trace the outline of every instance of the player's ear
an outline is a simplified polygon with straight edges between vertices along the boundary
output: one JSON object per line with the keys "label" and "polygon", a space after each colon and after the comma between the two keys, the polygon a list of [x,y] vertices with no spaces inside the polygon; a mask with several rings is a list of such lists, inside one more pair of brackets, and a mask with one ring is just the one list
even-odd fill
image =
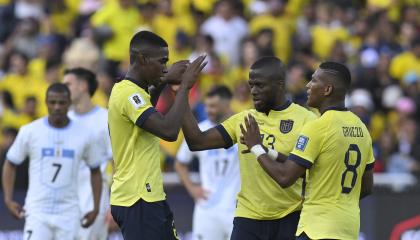
{"label": "player's ear", "polygon": [[324,88],[324,96],[330,96],[332,94],[333,90],[333,86],[331,85],[326,85]]}
{"label": "player's ear", "polygon": [[147,55],[146,57],[143,53],[139,53],[137,56],[137,61],[142,65],[144,65],[148,63],[148,60]]}

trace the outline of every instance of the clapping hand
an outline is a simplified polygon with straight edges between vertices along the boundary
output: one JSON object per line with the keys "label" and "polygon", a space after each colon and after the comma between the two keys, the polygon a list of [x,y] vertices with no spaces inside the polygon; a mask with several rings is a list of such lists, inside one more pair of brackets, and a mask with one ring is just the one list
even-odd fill
{"label": "clapping hand", "polygon": [[186,84],[186,85],[190,90],[197,80],[199,74],[205,66],[206,66],[207,62],[204,62],[206,55],[202,55],[194,60],[191,64],[190,63],[182,76],[182,80],[181,84]]}
{"label": "clapping hand", "polygon": [[249,115],[244,117],[244,120],[245,128],[243,124],[240,124],[242,135],[240,138],[240,142],[245,145],[246,145],[248,149],[242,151],[243,154],[248,153],[249,153],[251,148],[254,146],[259,144],[262,145],[262,141],[260,133],[259,127],[254,117],[250,114],[247,114]]}
{"label": "clapping hand", "polygon": [[186,70],[189,64],[189,61],[187,60],[180,60],[182,61],[175,62],[170,68],[162,80],[163,82],[168,84],[175,85],[180,84],[182,79],[182,76]]}

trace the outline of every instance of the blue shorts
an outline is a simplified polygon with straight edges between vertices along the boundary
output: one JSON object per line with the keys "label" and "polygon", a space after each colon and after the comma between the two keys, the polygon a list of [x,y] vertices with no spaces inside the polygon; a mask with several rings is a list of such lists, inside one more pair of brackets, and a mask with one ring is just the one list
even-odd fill
{"label": "blue shorts", "polygon": [[246,218],[239,217],[235,217],[233,224],[234,224],[233,231],[231,236],[231,240],[295,240],[295,235],[300,215],[300,211],[296,211],[280,219],[270,220],[258,220]]}
{"label": "blue shorts", "polygon": [[141,199],[130,207],[116,206],[111,205],[111,212],[114,219],[120,228],[123,236],[125,240],[179,240],[174,224],[173,215],[166,201],[151,202],[147,202]]}

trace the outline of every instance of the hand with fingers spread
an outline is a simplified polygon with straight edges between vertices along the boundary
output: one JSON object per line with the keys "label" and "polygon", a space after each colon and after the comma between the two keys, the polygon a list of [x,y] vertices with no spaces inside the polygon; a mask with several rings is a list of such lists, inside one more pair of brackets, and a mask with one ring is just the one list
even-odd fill
{"label": "hand with fingers spread", "polygon": [[205,66],[206,66],[207,62],[204,62],[206,55],[202,55],[194,60],[191,64],[190,63],[182,76],[182,80],[181,85],[184,85],[190,89],[195,83],[198,78],[199,73],[200,73]]}
{"label": "hand with fingers spread", "polygon": [[177,62],[176,62],[173,64],[165,75],[163,79],[162,78],[163,83],[172,84],[174,85],[179,84],[181,83],[182,77],[188,66],[190,64],[188,60],[182,60]]}
{"label": "hand with fingers spread", "polygon": [[248,147],[248,149],[247,150],[243,150],[242,153],[249,153],[251,148],[256,145],[262,145],[262,141],[260,133],[259,127],[254,117],[250,114],[247,114],[249,115],[244,117],[244,120],[245,128],[243,124],[240,124],[242,135],[240,138],[240,142]]}

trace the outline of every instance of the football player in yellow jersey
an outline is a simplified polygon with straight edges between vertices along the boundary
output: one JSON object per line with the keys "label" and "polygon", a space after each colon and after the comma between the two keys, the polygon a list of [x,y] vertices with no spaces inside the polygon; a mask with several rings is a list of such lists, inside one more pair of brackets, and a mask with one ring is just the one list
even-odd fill
{"label": "football player in yellow jersey", "polygon": [[[187,60],[175,63],[168,72],[166,66],[168,59],[168,53],[167,42],[153,32],[141,31],[133,36],[130,43],[130,64],[128,72],[123,80],[115,84],[112,90],[109,102],[108,122],[115,168],[110,199],[112,216],[119,226],[125,240],[169,240],[178,239],[174,226],[172,214],[166,202],[160,165],[160,157],[159,138],[170,141],[175,141],[180,129],[184,113],[187,109],[188,101],[188,93],[206,63],[204,62],[205,56],[201,56],[189,65]],[[182,80],[174,102],[169,111],[164,116],[156,111],[154,107],[161,89],[167,83],[178,83]],[[149,95],[149,87],[155,87],[153,92]]]}
{"label": "football player in yellow jersey", "polygon": [[[275,57],[264,57],[254,62],[250,69],[249,83],[254,103],[255,109],[246,110],[231,117],[219,125],[203,132],[198,128],[197,123],[190,111],[184,116],[183,129],[186,140],[191,150],[195,151],[200,150],[219,148],[227,148],[240,141],[241,130],[239,126],[247,114],[253,114],[262,128],[261,138],[267,147],[278,150],[287,155],[292,149],[300,131],[304,124],[316,118],[313,113],[298,105],[286,100],[285,95],[285,80],[286,70],[281,61]],[[254,155],[250,153],[240,153],[247,149],[246,145],[238,144],[238,148],[240,163],[241,188],[238,194],[233,228],[231,239],[236,240],[278,240],[293,239],[295,234],[301,208],[302,180],[287,189],[282,189],[263,169],[258,163]]]}
{"label": "football player in yellow jersey", "polygon": [[258,118],[251,116],[245,119],[245,128],[241,125],[243,136],[242,140],[257,157],[259,163],[276,182],[283,187],[287,187],[291,185],[306,173],[306,182],[305,197],[296,235],[298,240],[323,239],[334,239],[351,240],[358,239],[360,220],[359,200],[371,193],[373,182],[373,167],[374,159],[372,149],[372,140],[366,127],[358,117],[344,107],[345,95],[350,86],[351,78],[350,73],[346,66],[335,62],[324,62],[317,69],[308,85],[308,105],[317,109],[322,113],[320,117],[304,126],[293,150],[288,157],[279,152],[262,150],[258,123]]}

